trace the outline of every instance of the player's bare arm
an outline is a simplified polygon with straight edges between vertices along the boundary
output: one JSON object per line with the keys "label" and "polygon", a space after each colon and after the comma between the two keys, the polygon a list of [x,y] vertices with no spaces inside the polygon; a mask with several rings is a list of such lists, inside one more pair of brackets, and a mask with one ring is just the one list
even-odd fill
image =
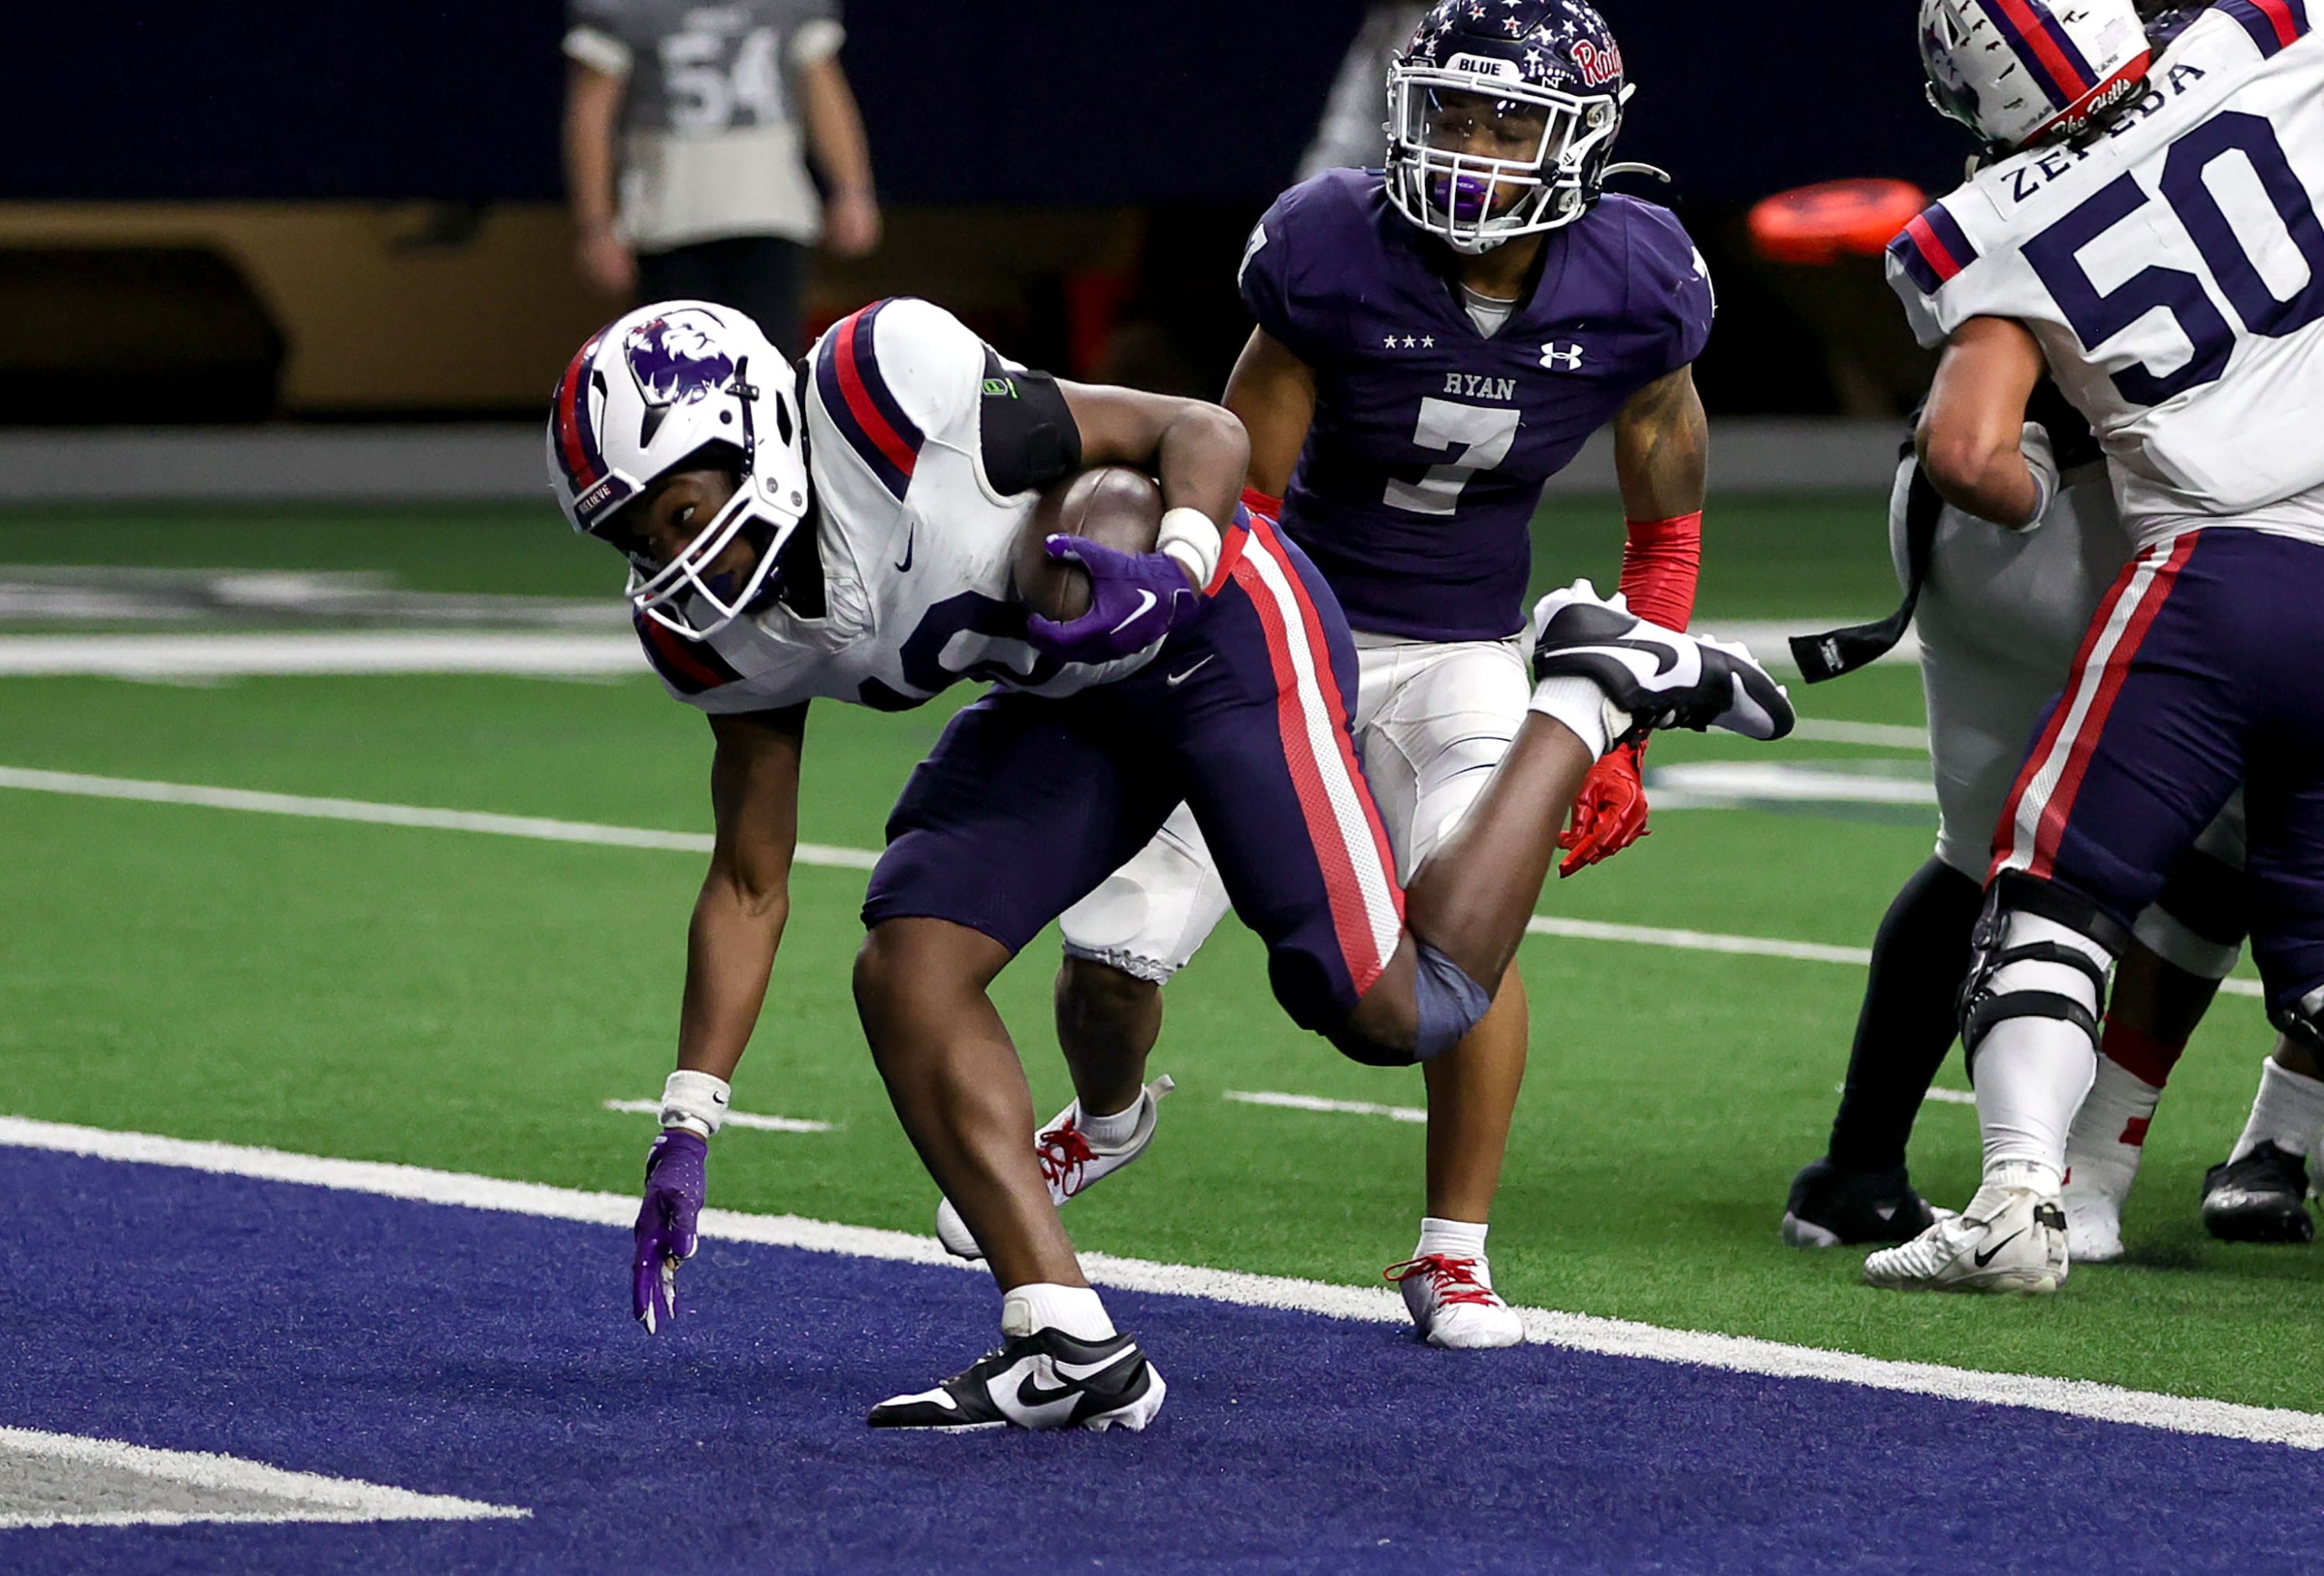
{"label": "player's bare arm", "polygon": [[624,79],[576,60],[568,65],[563,144],[571,213],[576,231],[576,261],[586,281],[610,296],[628,297],[637,286],[634,254],[615,228],[615,133],[626,87]]}
{"label": "player's bare arm", "polygon": [[1283,497],[1313,422],[1317,390],[1312,367],[1263,329],[1255,327],[1231,373],[1224,395],[1224,407],[1240,420],[1249,438],[1248,485],[1272,499]]}
{"label": "player's bare arm", "polygon": [[1079,430],[1085,465],[1126,465],[1149,473],[1160,483],[1164,510],[1195,509],[1221,527],[1231,522],[1249,463],[1250,443],[1241,423],[1224,408],[1205,401],[1109,386],[1061,382],[1059,386]]}
{"label": "player's bare arm", "polygon": [[1633,521],[1663,521],[1701,512],[1704,505],[1709,440],[1707,419],[1688,365],[1647,383],[1630,397],[1614,419],[1618,482],[1627,517]]}
{"label": "player's bare arm", "polygon": [[[1225,409],[1202,401],[1113,387],[1057,383],[1074,424],[1085,475],[1120,475],[1111,467],[1125,467],[1137,475],[1120,477],[1130,488],[1109,488],[1085,513],[1138,530],[1137,539],[1123,545],[1108,543],[1100,530],[1058,532],[1046,507],[1028,516],[1016,577],[1022,595],[1048,579],[1056,605],[1034,594],[1027,639],[1038,650],[1069,661],[1101,662],[1127,658],[1155,644],[1192,614],[1206,594],[1224,551],[1223,530],[1234,519],[1250,449],[1241,425]],[[1150,540],[1144,539],[1137,501],[1125,493],[1143,489],[1146,475],[1158,483],[1160,509]],[[1038,573],[1045,557],[1050,575]]]}
{"label": "player's bare arm", "polygon": [[807,709],[804,705],[778,711],[710,716],[715,743],[710,781],[715,828],[713,855],[690,922],[678,1059],[678,1068],[730,1081],[757,1020],[788,914],[788,880],[796,846],[798,774]]}
{"label": "player's bare arm", "polygon": [[[1683,365],[1638,388],[1614,417],[1617,475],[1628,524],[1620,586],[1634,611],[1669,628],[1683,628],[1690,622],[1700,561],[1700,530],[1707,474],[1708,426],[1690,365]],[[1558,867],[1561,878],[1569,877],[1615,854],[1648,834],[1649,807],[1642,774],[1640,744],[1612,750],[1593,768],[1573,804],[1571,825],[1558,842],[1566,855]]]}
{"label": "player's bare arm", "polygon": [[2024,326],[2003,318],[1976,317],[1965,321],[1948,337],[1914,440],[1924,471],[1941,496],[1975,517],[2017,529],[2037,521],[2047,502],[2046,491],[2022,450],[2026,404],[2045,367],[2040,345]]}
{"label": "player's bare arm", "polygon": [[882,221],[875,193],[869,147],[857,103],[836,55],[827,55],[804,67],[799,75],[805,127],[810,152],[826,183],[825,244],[835,256],[862,256],[876,249],[882,232]]}

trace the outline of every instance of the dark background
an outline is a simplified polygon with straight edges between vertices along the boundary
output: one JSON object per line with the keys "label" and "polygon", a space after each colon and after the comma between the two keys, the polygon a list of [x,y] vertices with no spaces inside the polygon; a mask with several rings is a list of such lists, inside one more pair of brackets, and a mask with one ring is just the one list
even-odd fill
{"label": "dark background", "polygon": [[[958,253],[973,213],[1137,214],[1136,262],[1121,270],[1102,352],[1071,333],[1074,263],[1024,262],[1018,303],[972,320],[1012,354],[1062,370],[1175,392],[1216,393],[1248,330],[1231,281],[1248,226],[1293,177],[1364,8],[1360,0],[846,0],[845,68],[863,108],[882,197],[894,220],[886,270],[821,272],[826,315],[879,293],[941,291],[918,262]],[[456,244],[494,208],[561,201],[564,0],[96,0],[75,8],[12,6],[0,89],[0,204],[431,204],[429,231]],[[1959,171],[1963,141],[1923,103],[1910,0],[1798,0],[1773,8],[1719,0],[1605,0],[1637,88],[1618,154],[1667,168],[1673,186],[1630,178],[1622,189],[1673,205],[1707,256],[1720,295],[1720,324],[1696,376],[1713,413],[1889,416],[1911,405],[1927,374],[1871,260],[1813,271],[1775,269],[1752,254],[1743,217],[1756,198],[1815,180],[1893,174],[1941,191]],[[42,365],[39,399],[0,407],[0,421],[242,419],[284,412],[276,382],[299,327],[273,322],[230,260],[204,251],[0,251],[0,365]],[[155,375],[153,346],[181,339],[193,348],[177,382]],[[108,325],[122,354],[91,358],[88,323]],[[394,413],[429,419],[462,413],[424,403]],[[45,324],[57,346],[23,348]],[[379,417],[376,401],[342,415]]]}
{"label": "dark background", "polygon": [[[12,5],[0,84],[0,199],[540,199],[561,196],[556,137],[562,91],[561,0],[97,0],[72,6]],[[1263,202],[1287,182],[1362,9],[1352,0],[851,0],[844,60],[863,107],[890,202],[1093,205]],[[1621,152],[1672,169],[1682,200],[1738,203],[1815,179],[1893,173],[1934,186],[1960,169],[1960,144],[1922,104],[1909,0],[1791,0],[1772,8],[1722,0],[1609,0],[1604,5],[1639,89]]]}

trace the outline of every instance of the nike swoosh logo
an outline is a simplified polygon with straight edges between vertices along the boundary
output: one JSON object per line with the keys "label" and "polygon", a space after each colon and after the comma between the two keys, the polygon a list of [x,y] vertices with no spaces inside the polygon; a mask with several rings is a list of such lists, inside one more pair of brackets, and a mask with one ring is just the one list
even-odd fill
{"label": "nike swoosh logo", "polygon": [[908,528],[907,544],[900,560],[896,563],[895,567],[899,572],[909,572],[913,563],[916,541],[917,521]]}
{"label": "nike swoosh logo", "polygon": [[2022,1228],[1986,1250],[1974,1253],[1972,1257],[1976,1266],[1980,1268],[1987,1267],[1995,1257],[2012,1241],[2024,1233],[2025,1228]]}
{"label": "nike swoosh logo", "polygon": [[1139,594],[1140,600],[1139,605],[1111,630],[1108,633],[1119,633],[1139,619],[1157,604],[1158,599],[1152,591],[1141,589]]}
{"label": "nike swoosh logo", "polygon": [[1065,1421],[1079,1403],[1081,1392],[1071,1387],[1050,1389],[1039,1383],[1039,1359],[1027,1358],[988,1382],[988,1391],[996,1405],[1021,1426],[1031,1428]]}
{"label": "nike swoosh logo", "polygon": [[1176,688],[1190,678],[1216,658],[1214,652],[1182,672],[1167,676],[1165,680],[1167,687]]}
{"label": "nike swoosh logo", "polygon": [[[1639,641],[1614,641],[1602,643],[1554,648],[1551,655],[1591,654],[1607,656],[1623,663],[1644,680],[1659,677],[1673,672],[1678,667],[1682,653],[1675,648]],[[1651,673],[1642,672],[1631,654],[1646,655],[1654,658],[1655,667]]]}

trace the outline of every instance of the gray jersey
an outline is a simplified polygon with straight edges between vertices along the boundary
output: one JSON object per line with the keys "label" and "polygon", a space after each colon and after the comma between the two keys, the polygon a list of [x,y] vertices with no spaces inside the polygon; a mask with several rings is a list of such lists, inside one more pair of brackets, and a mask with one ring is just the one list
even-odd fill
{"label": "gray jersey", "polygon": [[730,0],[708,5],[688,0],[569,0],[570,26],[563,49],[576,61],[624,80],[621,207],[622,226],[634,244],[648,251],[729,235],[768,235],[810,241],[819,231],[820,206],[803,163],[794,85],[798,69],[829,57],[844,41],[836,0]]}
{"label": "gray jersey", "polygon": [[[1922,669],[1940,812],[1937,855],[1955,870],[1982,882],[1997,820],[2043,706],[2059,689],[2100,598],[2133,550],[2100,466],[2070,473],[2038,526],[2016,531],[1978,520],[1948,504],[1941,517],[1915,623],[1922,649]],[[1890,511],[1891,545],[1902,581],[1906,492],[1914,464],[1908,459],[1899,469]]]}

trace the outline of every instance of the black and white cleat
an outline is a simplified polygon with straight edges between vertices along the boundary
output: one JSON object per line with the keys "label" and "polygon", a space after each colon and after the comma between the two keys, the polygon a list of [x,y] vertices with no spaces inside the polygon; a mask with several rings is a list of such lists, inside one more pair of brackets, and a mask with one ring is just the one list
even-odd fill
{"label": "black and white cleat", "polygon": [[1763,742],[1789,734],[1797,721],[1786,692],[1741,645],[1673,631],[1631,614],[1620,599],[1600,599],[1588,580],[1543,596],[1536,607],[1533,672],[1536,683],[1561,677],[1587,678],[1603,689],[1609,705],[1628,717],[1628,727],[1615,732],[1614,742],[1635,739],[1651,731],[1677,728],[1702,731],[1715,727]]}
{"label": "black and white cleat", "polygon": [[868,1419],[871,1427],[961,1430],[1010,1426],[1030,1430],[1084,1429],[1100,1433],[1116,1427],[1139,1432],[1158,1413],[1167,1393],[1166,1384],[1130,1334],[1118,1334],[1103,1341],[1084,1342],[1052,1329],[1010,1339],[964,1370],[927,1391],[892,1397],[872,1409]]}

